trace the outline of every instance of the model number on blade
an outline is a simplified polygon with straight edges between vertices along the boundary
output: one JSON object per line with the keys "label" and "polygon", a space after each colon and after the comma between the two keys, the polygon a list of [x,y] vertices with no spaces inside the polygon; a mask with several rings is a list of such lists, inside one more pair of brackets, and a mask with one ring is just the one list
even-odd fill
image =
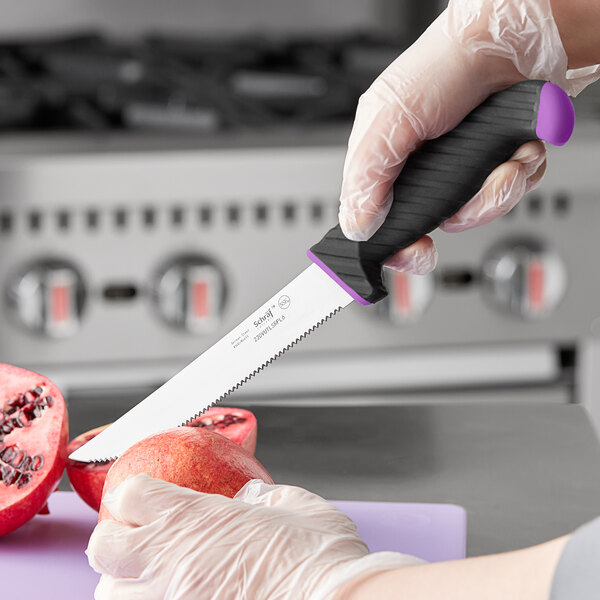
{"label": "model number on blade", "polygon": [[254,336],[254,342],[257,342],[271,331],[277,326],[285,320],[284,316],[275,319],[271,322],[263,329]]}

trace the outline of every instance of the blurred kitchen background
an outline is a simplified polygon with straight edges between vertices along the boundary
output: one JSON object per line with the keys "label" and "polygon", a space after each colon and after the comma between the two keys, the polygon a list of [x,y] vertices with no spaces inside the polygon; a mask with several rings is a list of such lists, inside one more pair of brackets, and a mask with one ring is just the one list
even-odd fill
{"label": "blurred kitchen background", "polygon": [[[308,264],[305,251],[335,223],[345,146],[357,100],[370,83],[441,10],[442,2],[418,0],[266,0],[254,1],[56,0],[11,2],[0,0],[0,360],[38,370],[55,379],[68,397],[72,435],[112,420],[196,357]],[[577,128],[569,146],[551,152],[545,182],[508,215],[483,228],[458,235],[433,234],[440,251],[439,267],[430,276],[389,275],[390,301],[368,308],[352,305],[237,392],[226,403],[240,405],[295,403],[302,405],[496,403],[584,404],[600,427],[600,235],[600,175],[600,92],[594,85],[576,100]]]}

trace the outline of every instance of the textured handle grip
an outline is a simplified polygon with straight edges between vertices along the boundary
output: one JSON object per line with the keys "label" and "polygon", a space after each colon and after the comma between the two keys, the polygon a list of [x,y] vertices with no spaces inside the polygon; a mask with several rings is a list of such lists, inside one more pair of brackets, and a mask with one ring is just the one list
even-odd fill
{"label": "textured handle grip", "polygon": [[417,152],[410,156],[394,186],[394,200],[386,220],[377,232],[367,242],[354,242],[347,239],[338,225],[329,231],[322,240],[310,249],[308,256],[322,268],[362,304],[376,303],[388,294],[382,279],[382,264],[401,249],[410,245],[424,235],[432,231],[454,214],[476,193],[492,170],[510,158],[521,145],[529,140],[542,139],[556,145],[562,145],[570,138],[574,122],[573,107],[567,95],[554,84],[540,81],[526,81],[491,96],[464,119],[455,129],[436,139],[429,141]]}

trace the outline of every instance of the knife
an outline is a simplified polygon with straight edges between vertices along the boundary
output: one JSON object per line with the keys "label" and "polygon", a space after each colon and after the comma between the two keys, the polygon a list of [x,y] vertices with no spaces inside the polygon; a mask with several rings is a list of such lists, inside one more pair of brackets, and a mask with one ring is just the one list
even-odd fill
{"label": "knife", "polygon": [[571,136],[574,124],[574,110],[568,95],[556,85],[542,81],[526,81],[491,96],[469,114],[455,129],[427,143],[409,158],[394,185],[394,200],[385,222],[367,242],[348,241],[338,224],[307,252],[312,264],[229,333],[190,364],[98,435],[72,453],[70,459],[87,462],[112,460],[136,442],[158,431],[185,424],[228,395],[321,324],[354,301],[366,305],[381,301],[387,294],[382,278],[382,265],[389,257],[433,230],[455,213],[477,192],[490,172],[508,159],[524,142],[540,139],[555,145],[564,145]]}

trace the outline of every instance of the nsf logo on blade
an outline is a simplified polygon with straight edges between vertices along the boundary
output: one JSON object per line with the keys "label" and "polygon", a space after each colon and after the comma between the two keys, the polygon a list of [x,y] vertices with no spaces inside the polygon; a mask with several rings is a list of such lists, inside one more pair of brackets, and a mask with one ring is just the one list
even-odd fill
{"label": "nsf logo on blade", "polygon": [[282,295],[278,300],[278,304],[280,308],[284,310],[289,308],[291,301],[288,295]]}

